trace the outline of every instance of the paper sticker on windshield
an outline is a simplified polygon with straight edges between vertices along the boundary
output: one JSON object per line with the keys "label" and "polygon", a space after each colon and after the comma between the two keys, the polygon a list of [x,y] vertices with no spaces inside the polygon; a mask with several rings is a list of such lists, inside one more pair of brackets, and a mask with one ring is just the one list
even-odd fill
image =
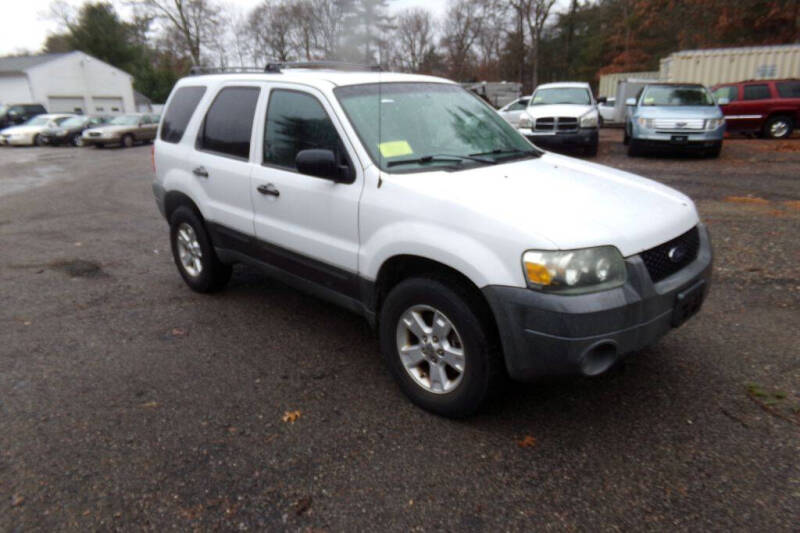
{"label": "paper sticker on windshield", "polygon": [[404,141],[395,141],[380,143],[379,147],[382,157],[389,158],[413,154],[413,150],[407,141],[403,140]]}
{"label": "paper sticker on windshield", "polygon": [[654,97],[645,97],[644,100],[644,104],[648,105],[652,105],[653,104],[655,100]]}

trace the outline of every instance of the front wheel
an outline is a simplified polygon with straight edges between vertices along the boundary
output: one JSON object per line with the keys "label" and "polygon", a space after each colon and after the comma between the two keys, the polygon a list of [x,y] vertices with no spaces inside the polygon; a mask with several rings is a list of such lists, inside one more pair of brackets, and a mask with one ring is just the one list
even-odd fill
{"label": "front wheel", "polygon": [[192,210],[187,207],[178,207],[170,217],[170,239],[173,258],[181,276],[190,288],[201,293],[213,292],[224,287],[230,279],[232,272],[231,266],[221,263],[217,257],[203,223],[198,215]]}
{"label": "front wheel", "polygon": [[430,412],[449,417],[463,417],[474,413],[481,405],[490,391],[491,383],[499,372],[499,358],[493,351],[486,325],[486,318],[482,319],[476,299],[462,286],[457,283],[428,278],[412,278],[402,282],[392,289],[381,309],[379,332],[381,349],[391,372],[401,388],[411,401]]}
{"label": "front wheel", "polygon": [[33,144],[40,147],[45,146],[45,144],[44,139],[38,134],[34,136],[33,140]]}
{"label": "front wheel", "polygon": [[630,138],[628,144],[627,156],[632,157],[637,157],[641,155],[642,151],[640,144],[636,139]]}
{"label": "front wheel", "polygon": [[124,135],[121,141],[122,146],[126,148],[130,148],[134,146],[134,139],[131,135],[127,134],[128,135]]}
{"label": "front wheel", "polygon": [[83,147],[85,143],[84,142],[83,137],[79,134],[74,136],[73,135],[72,142],[73,146],[78,147]]}
{"label": "front wheel", "polygon": [[763,132],[764,136],[773,139],[784,139],[789,137],[792,135],[793,127],[793,122],[791,118],[786,116],[776,116],[771,118],[765,123]]}

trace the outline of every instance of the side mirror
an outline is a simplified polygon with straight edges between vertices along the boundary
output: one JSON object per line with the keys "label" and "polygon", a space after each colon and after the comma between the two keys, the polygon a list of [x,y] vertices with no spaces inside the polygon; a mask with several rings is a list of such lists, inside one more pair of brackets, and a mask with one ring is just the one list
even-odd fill
{"label": "side mirror", "polygon": [[625,100],[626,106],[635,106],[636,104],[636,98],[629,98]]}
{"label": "side mirror", "polygon": [[604,97],[601,97],[597,98],[597,102],[600,104],[604,104],[607,103],[607,98],[603,96]]}
{"label": "side mirror", "polygon": [[338,165],[335,154],[332,150],[322,149],[308,149],[300,151],[297,155],[295,162],[297,170],[303,174],[333,181],[339,183],[345,183],[350,182],[352,178],[349,167]]}
{"label": "side mirror", "polygon": [[726,105],[730,103],[730,101],[728,98],[722,97],[717,100],[717,104],[721,106],[724,105]]}

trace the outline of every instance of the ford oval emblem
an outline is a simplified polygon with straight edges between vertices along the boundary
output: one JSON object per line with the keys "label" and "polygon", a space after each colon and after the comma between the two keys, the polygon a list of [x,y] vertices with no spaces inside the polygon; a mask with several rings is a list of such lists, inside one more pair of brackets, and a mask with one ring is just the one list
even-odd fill
{"label": "ford oval emblem", "polygon": [[667,256],[674,263],[679,263],[683,259],[684,259],[686,255],[686,251],[684,247],[680,245],[676,245],[669,249]]}

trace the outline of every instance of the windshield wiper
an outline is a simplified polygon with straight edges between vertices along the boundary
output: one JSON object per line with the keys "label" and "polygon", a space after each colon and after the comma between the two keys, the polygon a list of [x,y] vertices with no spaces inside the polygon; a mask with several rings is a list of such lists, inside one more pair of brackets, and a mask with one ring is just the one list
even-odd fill
{"label": "windshield wiper", "polygon": [[470,156],[478,156],[491,155],[495,156],[508,155],[528,155],[538,157],[542,155],[541,151],[526,149],[528,150],[518,149],[497,149],[487,152],[470,154]]}
{"label": "windshield wiper", "polygon": [[439,154],[437,155],[431,155],[415,158],[391,161],[387,162],[387,167],[409,164],[425,164],[433,162],[453,162],[461,164],[464,160],[475,161],[491,165],[496,164],[496,161],[473,156],[474,155],[461,155]]}

